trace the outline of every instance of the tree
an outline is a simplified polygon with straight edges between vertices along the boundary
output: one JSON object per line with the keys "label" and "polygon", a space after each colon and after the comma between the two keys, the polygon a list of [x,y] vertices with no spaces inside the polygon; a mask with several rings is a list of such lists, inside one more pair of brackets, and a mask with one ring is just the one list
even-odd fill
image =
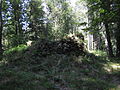
{"label": "tree", "polygon": [[116,52],[116,56],[119,57],[120,57],[120,16],[119,18],[120,14],[120,1],[118,1],[120,0],[116,1],[117,9],[117,28],[115,36],[116,36],[116,48],[117,48]]}
{"label": "tree", "polygon": [[12,17],[11,15],[12,21],[12,23],[14,27],[15,31],[15,32],[14,38],[15,36],[14,40],[16,41],[14,41],[16,45],[21,44],[21,38],[19,38],[23,36],[21,36],[23,32],[22,27],[22,2],[23,4],[22,0],[10,0],[10,2],[12,9],[11,13]]}
{"label": "tree", "polygon": [[0,0],[0,61],[2,58],[3,53],[2,46],[2,36],[3,26],[2,13],[2,0]]}
{"label": "tree", "polygon": [[36,39],[40,38],[40,36],[41,34],[45,36],[47,35],[45,35],[46,33],[44,23],[44,14],[45,13],[43,10],[42,2],[43,4],[42,0],[30,0],[29,3],[29,7],[28,11],[29,15],[29,27],[31,30],[30,31],[35,40],[38,40]]}
{"label": "tree", "polygon": [[[110,33],[109,26],[110,21],[109,21],[108,17],[105,17],[103,21],[103,22],[105,26],[106,36],[108,44],[109,56],[111,57],[115,56],[113,54],[112,46]],[[102,2],[102,8],[107,12],[103,14],[105,16],[109,15],[110,11],[110,7],[111,3],[110,0],[104,1],[105,0],[101,0]],[[106,15],[106,13],[107,13],[107,14]]]}
{"label": "tree", "polygon": [[88,1],[89,11],[89,16],[90,14],[89,18],[90,22],[89,21],[90,25],[89,23],[90,27],[91,30],[92,28],[92,33],[95,32],[100,33],[100,32],[104,25],[104,28],[105,26],[104,30],[106,33],[106,38],[108,45],[108,53],[110,57],[111,57],[115,56],[113,54],[112,44],[111,39],[112,41],[111,37],[110,28],[109,24],[112,22],[110,20],[111,16],[110,15],[111,11],[110,13],[110,8],[111,2],[108,0],[107,1],[101,0],[96,0],[90,1],[92,0],[86,0]]}
{"label": "tree", "polygon": [[48,20],[51,22],[52,26],[53,26],[51,32],[52,30],[52,32],[55,37],[56,38],[60,38],[70,33],[73,33],[74,29],[75,31],[76,22],[75,24],[76,20],[75,22],[76,18],[75,20],[76,16],[75,13],[73,11],[72,6],[71,8],[69,0],[46,0],[47,9],[49,13],[49,15],[47,15]]}

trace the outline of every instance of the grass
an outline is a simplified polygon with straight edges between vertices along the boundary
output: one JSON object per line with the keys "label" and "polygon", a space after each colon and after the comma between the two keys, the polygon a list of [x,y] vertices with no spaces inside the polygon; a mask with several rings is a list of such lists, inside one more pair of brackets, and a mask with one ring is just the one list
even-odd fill
{"label": "grass", "polygon": [[22,45],[24,44],[20,45],[16,47],[9,49],[4,52],[4,54],[10,54],[10,53],[22,51],[27,49],[29,47],[26,45]]}
{"label": "grass", "polygon": [[[118,58],[116,63],[116,58],[107,58],[106,53],[101,51],[92,51],[92,53],[88,54],[85,56],[79,56],[77,57],[73,55],[54,54],[45,57],[41,57],[38,55],[32,53],[26,54],[22,53],[26,50],[27,46],[19,46],[21,47],[16,47],[5,52],[8,54],[8,52],[11,56],[12,57],[6,56],[6,64],[3,60],[0,64],[1,68],[0,69],[0,90],[119,90],[120,73],[119,69],[113,68],[114,65],[119,66],[119,60]],[[13,54],[12,56],[13,52],[15,52],[14,55]]]}
{"label": "grass", "polygon": [[90,52],[95,54],[97,56],[107,56],[107,53],[103,51],[99,50],[94,50],[96,51],[90,51]]}

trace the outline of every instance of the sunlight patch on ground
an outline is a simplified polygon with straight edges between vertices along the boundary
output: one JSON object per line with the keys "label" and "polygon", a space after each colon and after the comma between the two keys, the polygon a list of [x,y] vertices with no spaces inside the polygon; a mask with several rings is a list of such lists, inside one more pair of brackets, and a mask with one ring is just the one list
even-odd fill
{"label": "sunlight patch on ground", "polygon": [[111,72],[120,71],[120,64],[119,63],[115,63],[109,62],[111,63],[106,64],[104,68],[106,71]]}
{"label": "sunlight patch on ground", "polygon": [[115,88],[111,88],[110,90],[120,90],[120,85],[119,85]]}
{"label": "sunlight patch on ground", "polygon": [[107,56],[107,53],[103,51],[99,50],[92,50],[88,52],[95,54],[97,56]]}

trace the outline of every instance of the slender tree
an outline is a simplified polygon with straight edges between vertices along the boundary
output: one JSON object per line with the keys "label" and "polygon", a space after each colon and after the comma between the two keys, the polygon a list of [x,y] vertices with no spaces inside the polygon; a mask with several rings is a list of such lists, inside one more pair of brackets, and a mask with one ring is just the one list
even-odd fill
{"label": "slender tree", "polygon": [[2,13],[2,0],[0,0],[0,61],[2,58],[3,51],[2,48],[2,36],[3,26]]}
{"label": "slender tree", "polygon": [[105,17],[106,16],[110,13],[110,7],[111,3],[110,0],[104,1],[105,0],[101,0],[102,2],[102,7],[107,13],[102,14],[104,15],[105,18],[104,18],[103,22],[105,26],[106,36],[108,44],[108,46],[109,56],[112,57],[114,56],[113,53],[112,45],[111,40],[110,32],[109,25],[110,21],[109,21],[108,17]]}
{"label": "slender tree", "polygon": [[[103,28],[103,26],[105,27],[104,30],[106,34],[106,37],[108,49],[108,53],[110,57],[111,57],[115,56],[113,55],[113,51],[112,47],[113,48],[111,40],[112,40],[111,36],[110,27],[111,26],[109,26],[111,22],[110,17],[111,19],[110,12],[111,14],[110,9],[111,11],[110,7],[111,9],[110,5],[111,7],[111,1],[109,0],[106,1],[102,0],[87,0],[89,8],[88,7],[89,11],[89,21],[90,21],[89,23],[90,27],[90,31],[95,34],[96,33],[100,33]],[[101,36],[100,37],[101,39]]]}
{"label": "slender tree", "polygon": [[44,13],[42,3],[43,3],[42,0],[30,0],[29,3],[29,7],[28,11],[29,15],[29,28],[31,28],[31,30],[30,30],[32,35],[36,41],[39,37],[41,33],[42,34],[45,36],[46,33],[45,33],[44,18]]}
{"label": "slender tree", "polygon": [[22,31],[22,24],[21,26],[22,20],[21,21],[22,17],[22,1],[20,0],[10,0],[10,2],[12,9],[11,14],[12,12],[12,19],[14,20],[12,20],[14,28],[15,28],[15,35],[16,39],[15,37],[16,40],[15,41],[17,45],[21,43],[20,37],[22,33],[23,29]]}
{"label": "slender tree", "polygon": [[117,48],[116,52],[116,56],[119,57],[120,57],[120,1],[119,0],[115,3],[117,3],[117,30],[115,35],[116,37],[116,48]]}

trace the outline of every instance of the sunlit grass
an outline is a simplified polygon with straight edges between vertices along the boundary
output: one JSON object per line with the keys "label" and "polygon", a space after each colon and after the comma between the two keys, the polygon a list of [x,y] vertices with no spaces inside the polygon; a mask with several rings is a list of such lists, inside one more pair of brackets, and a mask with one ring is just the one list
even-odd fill
{"label": "sunlit grass", "polygon": [[120,90],[120,85],[119,84],[116,88],[112,88],[108,90]]}
{"label": "sunlit grass", "polygon": [[109,62],[106,64],[105,65],[104,69],[111,73],[113,72],[117,72],[120,71],[120,64],[118,63]]}
{"label": "sunlit grass", "polygon": [[95,54],[97,56],[107,56],[107,53],[103,51],[99,50],[93,50],[88,52]]}
{"label": "sunlit grass", "polygon": [[14,47],[5,51],[5,52],[3,53],[8,54],[12,52],[17,52],[27,49],[29,47],[26,45],[20,45],[16,47]]}

